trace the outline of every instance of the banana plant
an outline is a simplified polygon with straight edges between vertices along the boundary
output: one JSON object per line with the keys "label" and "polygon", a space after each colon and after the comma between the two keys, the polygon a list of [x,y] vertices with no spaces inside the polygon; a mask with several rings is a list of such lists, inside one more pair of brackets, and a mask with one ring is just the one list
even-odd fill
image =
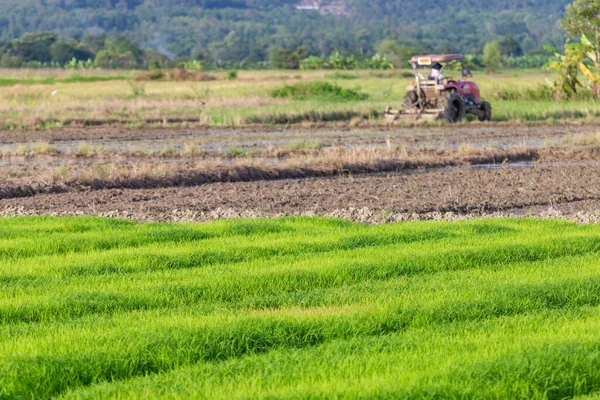
{"label": "banana plant", "polygon": [[594,97],[598,99],[600,98],[600,48],[584,34],[581,35],[581,46],[583,47],[583,51],[586,57],[591,61],[591,65],[587,65],[583,62],[578,63],[579,68],[585,76],[589,79],[592,84],[592,89]]}
{"label": "banana plant", "polygon": [[553,53],[555,59],[548,64],[549,68],[554,69],[558,74],[558,80],[552,85],[554,90],[554,96],[557,98],[569,98],[577,94],[577,90],[581,85],[578,76],[578,72],[583,64],[585,50],[580,43],[566,43],[564,50],[564,54],[555,48],[546,45],[545,49]]}

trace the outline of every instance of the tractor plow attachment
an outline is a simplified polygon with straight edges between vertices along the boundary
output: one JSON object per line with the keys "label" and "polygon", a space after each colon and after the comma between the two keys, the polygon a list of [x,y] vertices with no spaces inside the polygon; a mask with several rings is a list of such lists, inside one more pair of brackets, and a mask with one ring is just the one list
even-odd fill
{"label": "tractor plow attachment", "polygon": [[412,110],[394,110],[389,107],[384,111],[384,118],[387,122],[392,123],[402,120],[405,121],[432,121],[444,118],[444,109],[428,109],[420,111]]}

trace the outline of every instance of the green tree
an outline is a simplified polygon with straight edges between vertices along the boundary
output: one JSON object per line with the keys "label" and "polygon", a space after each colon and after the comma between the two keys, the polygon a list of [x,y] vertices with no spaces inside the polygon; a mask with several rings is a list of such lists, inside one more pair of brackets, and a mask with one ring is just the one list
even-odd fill
{"label": "green tree", "polygon": [[1,67],[10,68],[18,68],[22,65],[23,60],[20,56],[12,54],[9,52],[3,54],[0,58],[0,65]]}
{"label": "green tree", "polygon": [[49,50],[52,61],[60,63],[61,65],[66,63],[75,58],[75,53],[77,44],[63,39],[60,39],[51,45]]}
{"label": "green tree", "polygon": [[499,40],[499,44],[502,55],[514,57],[518,57],[523,55],[523,51],[519,42],[512,36],[508,35]]}
{"label": "green tree", "polygon": [[393,40],[387,39],[379,43],[377,47],[377,53],[387,57],[394,65],[396,67],[406,67],[409,65],[407,63],[410,58],[415,55],[426,53],[424,49],[417,47],[411,47],[403,46],[399,44]]}
{"label": "green tree", "polygon": [[494,41],[486,44],[484,48],[483,59],[484,64],[489,72],[497,72],[502,65],[502,59],[500,46],[498,42]]}
{"label": "green tree", "polygon": [[323,69],[329,66],[327,65],[326,61],[323,58],[315,56],[310,56],[310,57],[303,59],[300,63],[300,68],[308,70],[312,70]]}
{"label": "green tree", "polygon": [[292,50],[281,48],[273,50],[270,54],[270,60],[272,67],[280,69],[298,69],[300,65],[300,60],[304,57],[296,50]]}
{"label": "green tree", "polygon": [[586,47],[586,55],[592,60],[594,72],[591,73],[584,68],[581,68],[592,81],[594,97],[600,98],[600,86],[597,79],[593,79],[594,74],[597,78],[600,70],[600,0],[576,0],[566,7],[565,17],[561,24],[569,34],[573,36],[582,38],[582,45]]}
{"label": "green tree", "polygon": [[547,50],[554,53],[555,60],[549,63],[549,67],[557,71],[558,77],[554,84],[553,90],[555,99],[568,99],[577,94],[577,89],[581,84],[578,77],[578,70],[580,65],[582,65],[583,55],[583,48],[581,44],[571,44],[567,43],[564,48],[564,55],[559,50],[547,46]]}
{"label": "green tree", "polygon": [[55,33],[47,32],[40,32],[36,33],[26,33],[19,39],[11,41],[11,46],[15,54],[22,57],[23,61],[34,61],[47,62],[51,61],[50,46],[57,41],[58,37]]}

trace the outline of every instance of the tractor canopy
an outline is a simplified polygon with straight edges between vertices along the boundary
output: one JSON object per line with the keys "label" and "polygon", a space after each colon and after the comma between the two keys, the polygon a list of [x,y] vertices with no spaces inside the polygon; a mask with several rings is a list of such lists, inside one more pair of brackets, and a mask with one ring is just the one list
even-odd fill
{"label": "tractor canopy", "polygon": [[442,55],[435,54],[431,55],[420,55],[412,57],[409,62],[414,65],[415,64],[423,66],[430,65],[437,63],[448,62],[450,61],[464,59],[464,56],[461,54],[450,54]]}

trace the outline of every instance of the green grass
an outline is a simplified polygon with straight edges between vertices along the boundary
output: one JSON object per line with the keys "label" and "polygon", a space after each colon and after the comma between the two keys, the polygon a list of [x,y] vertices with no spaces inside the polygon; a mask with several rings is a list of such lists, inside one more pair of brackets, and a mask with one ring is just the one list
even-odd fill
{"label": "green grass", "polygon": [[355,75],[349,73],[341,72],[333,72],[335,73],[330,73],[325,75],[325,78],[330,79],[342,79],[351,80],[358,79],[359,77]]}
{"label": "green grass", "polygon": [[600,228],[555,221],[525,220],[476,221],[455,223],[433,222],[364,226],[339,220],[311,218],[224,221],[207,224],[138,224],[126,221],[94,218],[21,218],[0,219],[0,398],[375,398],[563,398],[600,392],[600,340],[600,274],[598,267]]}
{"label": "green grass", "polygon": [[73,76],[58,78],[54,77],[40,78],[10,78],[0,77],[0,86],[13,86],[18,84],[25,85],[53,85],[59,83],[86,83],[103,82],[124,80],[128,80],[130,78],[123,76],[83,76],[75,75]]}
{"label": "green grass", "polygon": [[[387,107],[399,108],[407,86],[412,79],[407,70],[377,72],[373,71],[245,71],[239,79],[229,80],[225,72],[214,72],[215,80],[203,82],[181,81],[144,81],[143,93],[122,81],[129,79],[126,71],[93,71],[93,76],[74,74],[70,76],[68,71],[32,71],[22,70],[0,78],[0,86],[6,87],[0,94],[0,127],[4,129],[37,129],[71,125],[80,126],[89,120],[96,124],[118,122],[126,125],[143,126],[170,118],[180,124],[196,124],[227,127],[260,124],[318,123],[331,122],[353,125],[366,121],[370,124],[387,124],[381,116]],[[486,74],[476,71],[473,80],[479,84],[483,99],[492,102],[494,121],[547,121],[551,123],[558,120],[597,119],[600,115],[597,104],[590,96],[590,90],[582,90],[574,100],[554,100],[545,85],[555,77],[547,71],[526,71],[507,71],[497,74]],[[36,84],[54,85],[42,91]]]}
{"label": "green grass", "polygon": [[286,85],[275,89],[270,92],[270,96],[274,98],[289,98],[297,100],[319,100],[327,102],[354,101],[366,100],[369,96],[360,92],[360,88],[344,88],[336,84],[332,84],[327,82],[315,81],[315,82]]}

